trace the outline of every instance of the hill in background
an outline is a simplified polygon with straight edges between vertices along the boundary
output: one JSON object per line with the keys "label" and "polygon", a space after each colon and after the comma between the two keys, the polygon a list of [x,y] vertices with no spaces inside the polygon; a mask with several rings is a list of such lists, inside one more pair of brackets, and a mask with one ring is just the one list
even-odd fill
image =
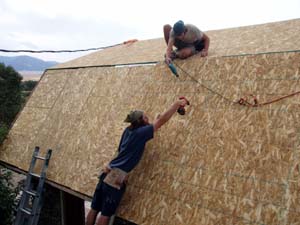
{"label": "hill in background", "polygon": [[59,63],[55,61],[44,61],[40,59],[33,57],[27,56],[23,55],[25,56],[6,57],[8,56],[0,56],[0,62],[5,64],[7,66],[12,66],[15,70],[20,71],[43,71],[48,68],[52,67],[57,64]]}
{"label": "hill in background", "polygon": [[45,69],[52,67],[58,64],[58,62],[54,61],[46,61],[33,57],[27,56],[23,55],[25,56],[6,57],[8,56],[0,56],[0,63],[4,63],[7,66],[11,66],[22,75],[24,79],[23,78],[24,81],[29,80],[35,80],[35,81],[39,80]]}

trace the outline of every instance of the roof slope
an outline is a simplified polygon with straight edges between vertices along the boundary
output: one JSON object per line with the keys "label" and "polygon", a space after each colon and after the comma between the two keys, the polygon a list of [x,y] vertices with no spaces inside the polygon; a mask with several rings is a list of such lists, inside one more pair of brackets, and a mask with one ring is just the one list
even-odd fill
{"label": "roof slope", "polygon": [[[206,32],[211,40],[209,52],[209,57],[227,56],[232,55],[253,54],[269,52],[286,51],[300,50],[300,19],[296,19],[287,21],[250,26],[219,30],[209,31]],[[145,40],[125,45],[122,45],[99,51],[62,64],[57,65],[55,68],[74,67],[80,67],[106,65],[123,64],[162,61],[165,52],[166,46],[164,39],[160,38],[157,39]]]}
{"label": "roof slope", "polygon": [[175,60],[180,76],[176,79],[163,62],[154,65],[130,67],[99,67],[51,70],[46,71],[31,97],[16,121],[0,151],[0,160],[24,170],[28,168],[34,146],[38,145],[44,150],[51,147],[53,151],[48,172],[48,180],[91,197],[96,184],[99,171],[115,154],[122,132],[126,125],[122,122],[128,111],[135,108],[144,109],[152,120],[158,113],[163,111],[180,95],[186,96],[191,103],[185,116],[175,115],[155,136],[147,145],[142,161],[131,174],[126,194],[117,214],[138,224],[187,224],[232,224],[292,224],[298,222],[300,214],[299,202],[300,196],[300,151],[300,114],[299,109],[300,95],[295,95],[262,107],[248,107],[235,103],[242,97],[252,101],[251,95],[256,96],[260,104],[300,91],[300,51],[294,51],[238,56],[201,58],[197,56],[184,60]]}

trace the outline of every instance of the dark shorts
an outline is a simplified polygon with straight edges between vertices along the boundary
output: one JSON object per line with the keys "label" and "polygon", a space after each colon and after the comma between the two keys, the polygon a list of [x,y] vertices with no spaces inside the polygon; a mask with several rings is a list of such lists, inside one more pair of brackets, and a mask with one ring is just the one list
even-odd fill
{"label": "dark shorts", "polygon": [[184,48],[190,47],[194,48],[192,49],[199,52],[203,50],[205,46],[204,40],[199,40],[191,44],[190,43],[186,43],[180,40],[176,39],[175,40],[174,46],[178,49],[176,50],[180,50]]}
{"label": "dark shorts", "polygon": [[110,186],[103,182],[104,178],[105,178],[106,174],[102,174],[99,178],[99,181],[96,188],[91,205],[91,208],[99,212],[101,212],[101,215],[106,216],[110,216],[114,215],[119,204],[126,189],[126,185],[125,185],[119,190]]}

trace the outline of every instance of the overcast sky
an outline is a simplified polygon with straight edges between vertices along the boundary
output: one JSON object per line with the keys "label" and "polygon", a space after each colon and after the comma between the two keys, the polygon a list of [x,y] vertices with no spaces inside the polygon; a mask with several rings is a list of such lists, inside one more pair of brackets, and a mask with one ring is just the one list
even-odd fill
{"label": "overcast sky", "polygon": [[[163,0],[153,0],[149,1],[139,0],[77,0],[0,0],[0,49],[60,50],[65,49],[72,50],[99,47],[120,43],[129,39],[136,39],[140,40],[163,37],[162,26],[168,23],[172,25],[180,19],[187,23],[192,23],[198,26],[203,31],[242,26],[300,18],[300,0],[208,0],[204,1],[176,0],[171,1]],[[52,60],[62,62],[75,58],[88,52],[83,53],[45,54],[30,54],[32,56],[47,60]],[[0,55],[14,56],[25,54],[7,54],[0,52]]]}

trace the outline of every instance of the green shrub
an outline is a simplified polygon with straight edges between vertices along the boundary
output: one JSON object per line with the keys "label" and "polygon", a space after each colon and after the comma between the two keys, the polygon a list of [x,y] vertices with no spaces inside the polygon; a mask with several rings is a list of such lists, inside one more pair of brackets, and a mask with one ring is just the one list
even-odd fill
{"label": "green shrub", "polygon": [[21,83],[21,87],[22,91],[27,91],[31,92],[37,84],[39,82],[31,80],[26,80],[28,81],[24,81]]}
{"label": "green shrub", "polygon": [[4,168],[0,167],[0,225],[11,225],[13,221],[14,215],[13,215],[16,205],[16,198],[18,191],[18,189],[13,187],[12,183],[11,182],[11,176],[12,176],[11,172]]}
{"label": "green shrub", "polygon": [[7,125],[3,124],[0,123],[0,145],[2,143],[5,138],[7,134],[9,129],[8,129]]}

